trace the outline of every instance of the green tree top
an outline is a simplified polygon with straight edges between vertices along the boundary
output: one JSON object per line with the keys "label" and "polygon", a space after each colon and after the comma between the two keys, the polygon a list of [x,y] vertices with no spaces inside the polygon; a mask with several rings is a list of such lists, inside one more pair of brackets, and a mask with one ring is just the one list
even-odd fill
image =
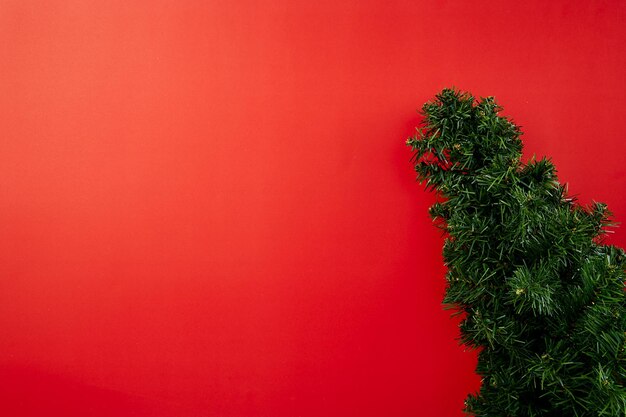
{"label": "green tree top", "polygon": [[509,119],[499,115],[501,108],[491,96],[477,100],[470,94],[453,89],[445,89],[422,107],[424,123],[407,142],[414,152],[413,162],[420,182],[425,181],[428,189],[436,191],[442,198],[430,208],[430,215],[446,235],[442,256],[447,267],[445,305],[464,314],[460,329],[462,343],[479,349],[477,372],[482,378],[481,390],[466,399],[466,412],[476,416],[612,416],[626,416],[626,300],[624,291],[626,258],[622,249],[601,243],[605,227],[611,224],[606,206],[598,202],[584,208],[568,197],[565,187],[558,181],[554,165],[547,158],[522,162],[521,130]]}

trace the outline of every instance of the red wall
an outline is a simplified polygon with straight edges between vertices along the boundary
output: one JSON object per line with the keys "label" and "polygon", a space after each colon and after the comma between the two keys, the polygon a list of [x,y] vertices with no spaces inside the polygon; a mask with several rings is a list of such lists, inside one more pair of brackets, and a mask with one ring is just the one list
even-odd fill
{"label": "red wall", "polygon": [[[515,1],[167,1],[4,1],[0,5],[0,414],[4,416],[312,416],[426,416],[459,417],[465,393],[478,387],[473,357],[456,344],[457,326],[439,306],[443,290],[442,239],[426,215],[433,198],[417,186],[404,142],[420,119],[415,110],[444,86],[454,85],[481,95],[494,95],[524,129],[527,154],[552,155],[562,178],[581,199],[606,201],[618,220],[626,221],[624,114],[626,110],[626,7],[623,2]],[[622,228],[610,240],[626,247],[626,232]]]}

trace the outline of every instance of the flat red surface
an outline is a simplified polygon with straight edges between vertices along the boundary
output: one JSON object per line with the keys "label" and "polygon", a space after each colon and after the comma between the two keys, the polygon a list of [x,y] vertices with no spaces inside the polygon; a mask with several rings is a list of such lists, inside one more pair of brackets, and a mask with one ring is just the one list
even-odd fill
{"label": "flat red surface", "polygon": [[[625,222],[626,82],[626,11],[624,2],[492,1],[41,1],[0,1],[0,416],[215,416],[460,417],[465,395],[478,387],[473,355],[456,345],[457,325],[441,307],[444,271],[440,255],[442,239],[426,215],[433,198],[417,186],[404,142],[420,119],[415,110],[442,88],[453,85],[480,95],[494,95],[525,131],[526,154],[551,155],[562,178],[583,201],[606,201],[618,220]],[[613,243],[626,245],[623,228],[610,238]]]}

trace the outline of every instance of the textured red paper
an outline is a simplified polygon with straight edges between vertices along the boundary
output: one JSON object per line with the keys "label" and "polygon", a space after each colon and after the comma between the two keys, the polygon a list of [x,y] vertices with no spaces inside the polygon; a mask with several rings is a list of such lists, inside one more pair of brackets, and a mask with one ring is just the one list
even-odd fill
{"label": "textured red paper", "polygon": [[[399,417],[410,416],[460,417],[465,394],[478,387],[473,355],[456,345],[457,325],[440,306],[444,280],[440,254],[442,240],[426,215],[433,198],[415,184],[405,140],[420,119],[415,110],[443,87],[454,85],[481,95],[494,95],[525,131],[526,154],[552,155],[562,180],[585,202],[595,199],[608,203],[618,220],[626,220],[625,174],[626,46],[626,5],[620,2],[516,1],[492,2],[464,1],[9,1],[0,4],[0,416],[42,416]],[[611,242],[625,246],[626,232],[618,229]]]}

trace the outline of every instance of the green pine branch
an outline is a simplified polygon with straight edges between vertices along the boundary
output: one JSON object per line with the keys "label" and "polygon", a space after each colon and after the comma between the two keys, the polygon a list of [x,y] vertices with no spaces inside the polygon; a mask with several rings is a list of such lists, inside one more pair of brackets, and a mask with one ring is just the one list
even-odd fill
{"label": "green pine branch", "polygon": [[626,299],[624,290],[626,259],[623,249],[603,244],[602,237],[613,223],[606,205],[597,202],[585,208],[568,196],[566,187],[559,183],[554,164],[545,158],[522,163],[522,131],[509,119],[498,114],[502,109],[492,97],[476,99],[470,94],[453,89],[445,89],[422,107],[423,124],[407,142],[414,152],[413,159],[418,181],[425,182],[427,190],[436,191],[443,199],[431,207],[429,213],[446,235],[442,256],[447,267],[445,305],[463,314],[460,330],[460,342],[480,350],[476,372],[482,377],[481,390],[468,396],[465,412],[475,416],[560,416],[565,417],[626,416]]}

